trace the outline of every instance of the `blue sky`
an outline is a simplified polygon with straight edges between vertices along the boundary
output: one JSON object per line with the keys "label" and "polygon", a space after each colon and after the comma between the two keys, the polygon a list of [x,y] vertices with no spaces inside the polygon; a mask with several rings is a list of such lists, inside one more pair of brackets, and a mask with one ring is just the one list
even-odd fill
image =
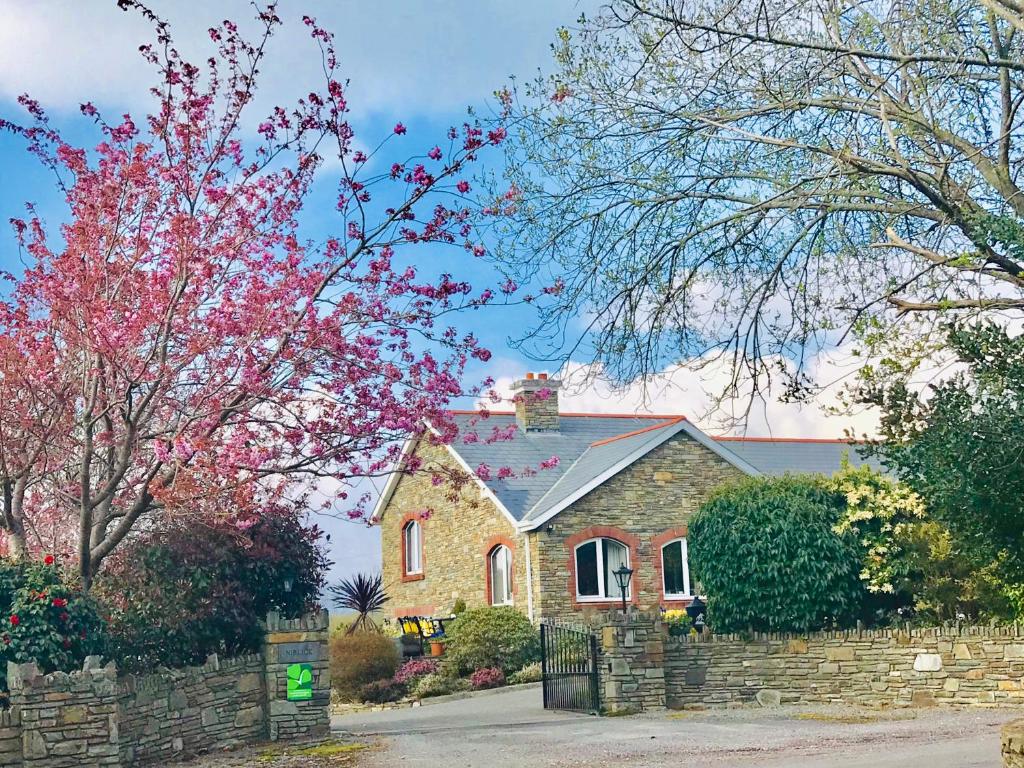
{"label": "blue sky", "polygon": [[[422,149],[441,142],[449,125],[461,123],[469,106],[486,110],[493,92],[512,77],[529,78],[550,66],[550,43],[558,25],[572,26],[581,12],[596,9],[598,0],[535,0],[459,2],[452,0],[351,0],[311,3],[282,0],[278,11],[286,24],[272,42],[254,115],[318,86],[318,54],[299,19],[308,12],[336,34],[343,74],[350,79],[349,102],[357,135],[372,147],[399,120],[409,127],[408,144],[395,150]],[[78,104],[90,100],[109,116],[125,112],[140,116],[148,108],[152,73],[136,52],[139,45],[150,40],[150,27],[137,16],[118,11],[113,0],[0,0],[0,115],[20,115],[13,99],[26,91],[41,102],[68,137],[87,145],[96,139],[91,123],[78,116]],[[644,394],[638,386],[623,392],[600,386],[577,387],[568,395],[572,410],[630,411],[645,407],[662,412],[700,413],[722,372],[699,378],[679,368],[666,383]],[[0,134],[0,222],[24,213],[24,202],[33,201],[51,224],[60,220],[63,208],[48,176],[13,137]],[[201,60],[210,52],[206,29],[228,17],[243,24],[251,19],[252,9],[244,0],[152,1],[152,7],[170,22],[179,48],[190,58]],[[528,369],[537,369],[508,346],[508,338],[531,321],[529,308],[493,308],[464,320],[495,354],[487,368],[473,371],[473,376],[493,375],[502,386]],[[379,532],[332,520],[320,521],[331,534],[335,576],[379,568]],[[793,409],[771,404],[751,422],[751,433],[837,436],[847,424],[824,419],[816,409]],[[312,238],[331,230],[333,185],[327,173],[306,216]],[[430,268],[449,269],[478,286],[493,285],[496,277],[484,262],[464,259],[457,265],[442,262]],[[0,268],[18,271],[17,250],[9,232],[0,228]]]}

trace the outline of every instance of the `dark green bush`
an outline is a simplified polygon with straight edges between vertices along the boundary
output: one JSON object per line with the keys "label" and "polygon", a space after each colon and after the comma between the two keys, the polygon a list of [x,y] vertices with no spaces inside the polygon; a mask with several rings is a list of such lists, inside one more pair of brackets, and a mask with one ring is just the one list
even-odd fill
{"label": "dark green bush", "polygon": [[351,701],[359,700],[365,686],[394,676],[400,662],[399,653],[393,640],[376,632],[358,632],[351,634],[336,633],[330,640],[330,669],[332,686],[342,700]]}
{"label": "dark green bush", "polygon": [[[211,652],[230,657],[259,650],[262,636],[259,623],[273,609],[293,618],[316,606],[327,562],[319,543],[320,531],[302,526],[298,515],[277,510],[245,529],[226,524],[174,523],[133,540],[118,552],[102,573],[95,586],[96,593],[111,608],[111,655],[122,669],[144,671],[159,665],[176,667],[202,663]],[[291,590],[285,588],[286,576],[292,580]]]}
{"label": "dark green bush", "polygon": [[359,697],[362,702],[381,704],[400,700],[406,694],[406,685],[397,682],[392,678],[386,678],[369,683],[361,687]]}
{"label": "dark green bush", "polygon": [[833,626],[841,627],[853,624],[861,608],[865,590],[859,577],[861,555],[852,536],[838,534],[833,530],[845,505],[844,498],[813,478],[791,476],[780,478],[752,478],[720,488],[700,509],[689,525],[691,565],[708,598],[708,620],[714,631],[808,631]]}
{"label": "dark green bush", "polygon": [[106,627],[95,600],[83,592],[73,576],[50,556],[40,562],[0,560],[0,690],[6,691],[7,663],[35,661],[43,672],[80,670],[86,656],[104,653],[106,642]]}
{"label": "dark green bush", "polygon": [[463,673],[469,673],[480,668],[497,667],[509,674],[539,659],[539,633],[524,615],[510,606],[469,609],[462,613],[446,629],[448,659]]}

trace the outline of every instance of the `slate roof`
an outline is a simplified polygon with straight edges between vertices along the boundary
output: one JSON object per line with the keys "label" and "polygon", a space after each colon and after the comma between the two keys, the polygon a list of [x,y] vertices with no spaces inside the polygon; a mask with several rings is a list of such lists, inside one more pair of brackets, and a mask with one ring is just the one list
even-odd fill
{"label": "slate roof", "polygon": [[516,429],[512,438],[487,441],[493,432],[511,428],[515,423],[514,413],[496,413],[483,420],[475,411],[455,414],[461,435],[452,447],[471,469],[485,463],[494,470],[507,466],[518,473],[527,468],[535,469],[544,461],[557,456],[558,466],[531,474],[504,479],[491,478],[485,483],[513,518],[520,523],[536,523],[598,478],[633,456],[640,456],[681,430],[718,451],[723,457],[752,474],[780,475],[786,472],[805,472],[831,474],[839,469],[842,457],[847,454],[854,465],[863,463],[853,446],[839,441],[741,438],[709,438],[681,416],[632,415],[560,414],[560,430],[556,433],[526,433]]}
{"label": "slate roof", "polygon": [[854,467],[866,464],[879,471],[885,471],[883,466],[874,456],[866,459],[860,456],[856,446],[842,441],[827,440],[773,438],[715,438],[720,443],[767,475],[778,476],[789,472],[816,473],[831,475],[840,469],[843,456],[847,456]]}

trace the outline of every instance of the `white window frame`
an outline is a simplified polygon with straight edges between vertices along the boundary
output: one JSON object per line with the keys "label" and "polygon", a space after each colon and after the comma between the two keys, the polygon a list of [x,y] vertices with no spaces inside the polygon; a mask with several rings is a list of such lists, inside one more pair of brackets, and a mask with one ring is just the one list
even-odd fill
{"label": "white window frame", "polygon": [[[487,560],[487,575],[490,585],[490,605],[495,606],[507,606],[514,605],[513,584],[514,572],[512,551],[507,545],[499,544],[488,553]],[[506,594],[499,601],[495,591],[494,574],[495,557],[504,552],[504,577]]]}
{"label": "white window frame", "polygon": [[[404,554],[403,558],[404,564],[404,576],[419,575],[423,573],[423,548],[422,527],[419,521],[410,519],[402,529],[402,543]],[[415,541],[416,545],[415,552],[416,558],[415,568],[413,568],[410,556],[410,532],[415,531]]]}
{"label": "white window frame", "polygon": [[[624,548],[626,553],[626,567],[632,568],[630,547],[623,542],[610,536],[592,538],[579,543],[574,549],[573,555],[575,569],[574,576],[575,582],[574,587],[577,602],[605,602],[621,600],[621,594],[611,595],[608,590],[609,585],[605,584],[604,549],[602,542],[606,540],[614,542]],[[579,590],[579,573],[578,550],[586,545],[596,542],[596,556],[597,574],[599,595],[580,595]],[[633,585],[631,581],[626,591],[626,599],[631,600]],[[618,584],[612,584],[613,589],[618,590]]]}
{"label": "white window frame", "polygon": [[[680,600],[693,598],[688,563],[688,546],[686,537],[678,537],[662,544],[659,554],[661,560],[661,588],[664,600]],[[684,593],[670,593],[666,591],[665,584],[665,567],[664,552],[667,547],[676,543],[681,543],[681,549]]]}

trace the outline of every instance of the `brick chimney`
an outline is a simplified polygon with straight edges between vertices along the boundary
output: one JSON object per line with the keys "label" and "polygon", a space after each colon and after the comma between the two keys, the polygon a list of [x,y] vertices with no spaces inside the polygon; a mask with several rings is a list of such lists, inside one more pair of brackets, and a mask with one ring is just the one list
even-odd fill
{"label": "brick chimney", "polygon": [[526,378],[513,382],[512,388],[515,398],[517,424],[525,433],[559,432],[559,419],[558,392],[561,385],[560,380],[549,379],[547,373],[535,374],[531,372],[526,374]]}

